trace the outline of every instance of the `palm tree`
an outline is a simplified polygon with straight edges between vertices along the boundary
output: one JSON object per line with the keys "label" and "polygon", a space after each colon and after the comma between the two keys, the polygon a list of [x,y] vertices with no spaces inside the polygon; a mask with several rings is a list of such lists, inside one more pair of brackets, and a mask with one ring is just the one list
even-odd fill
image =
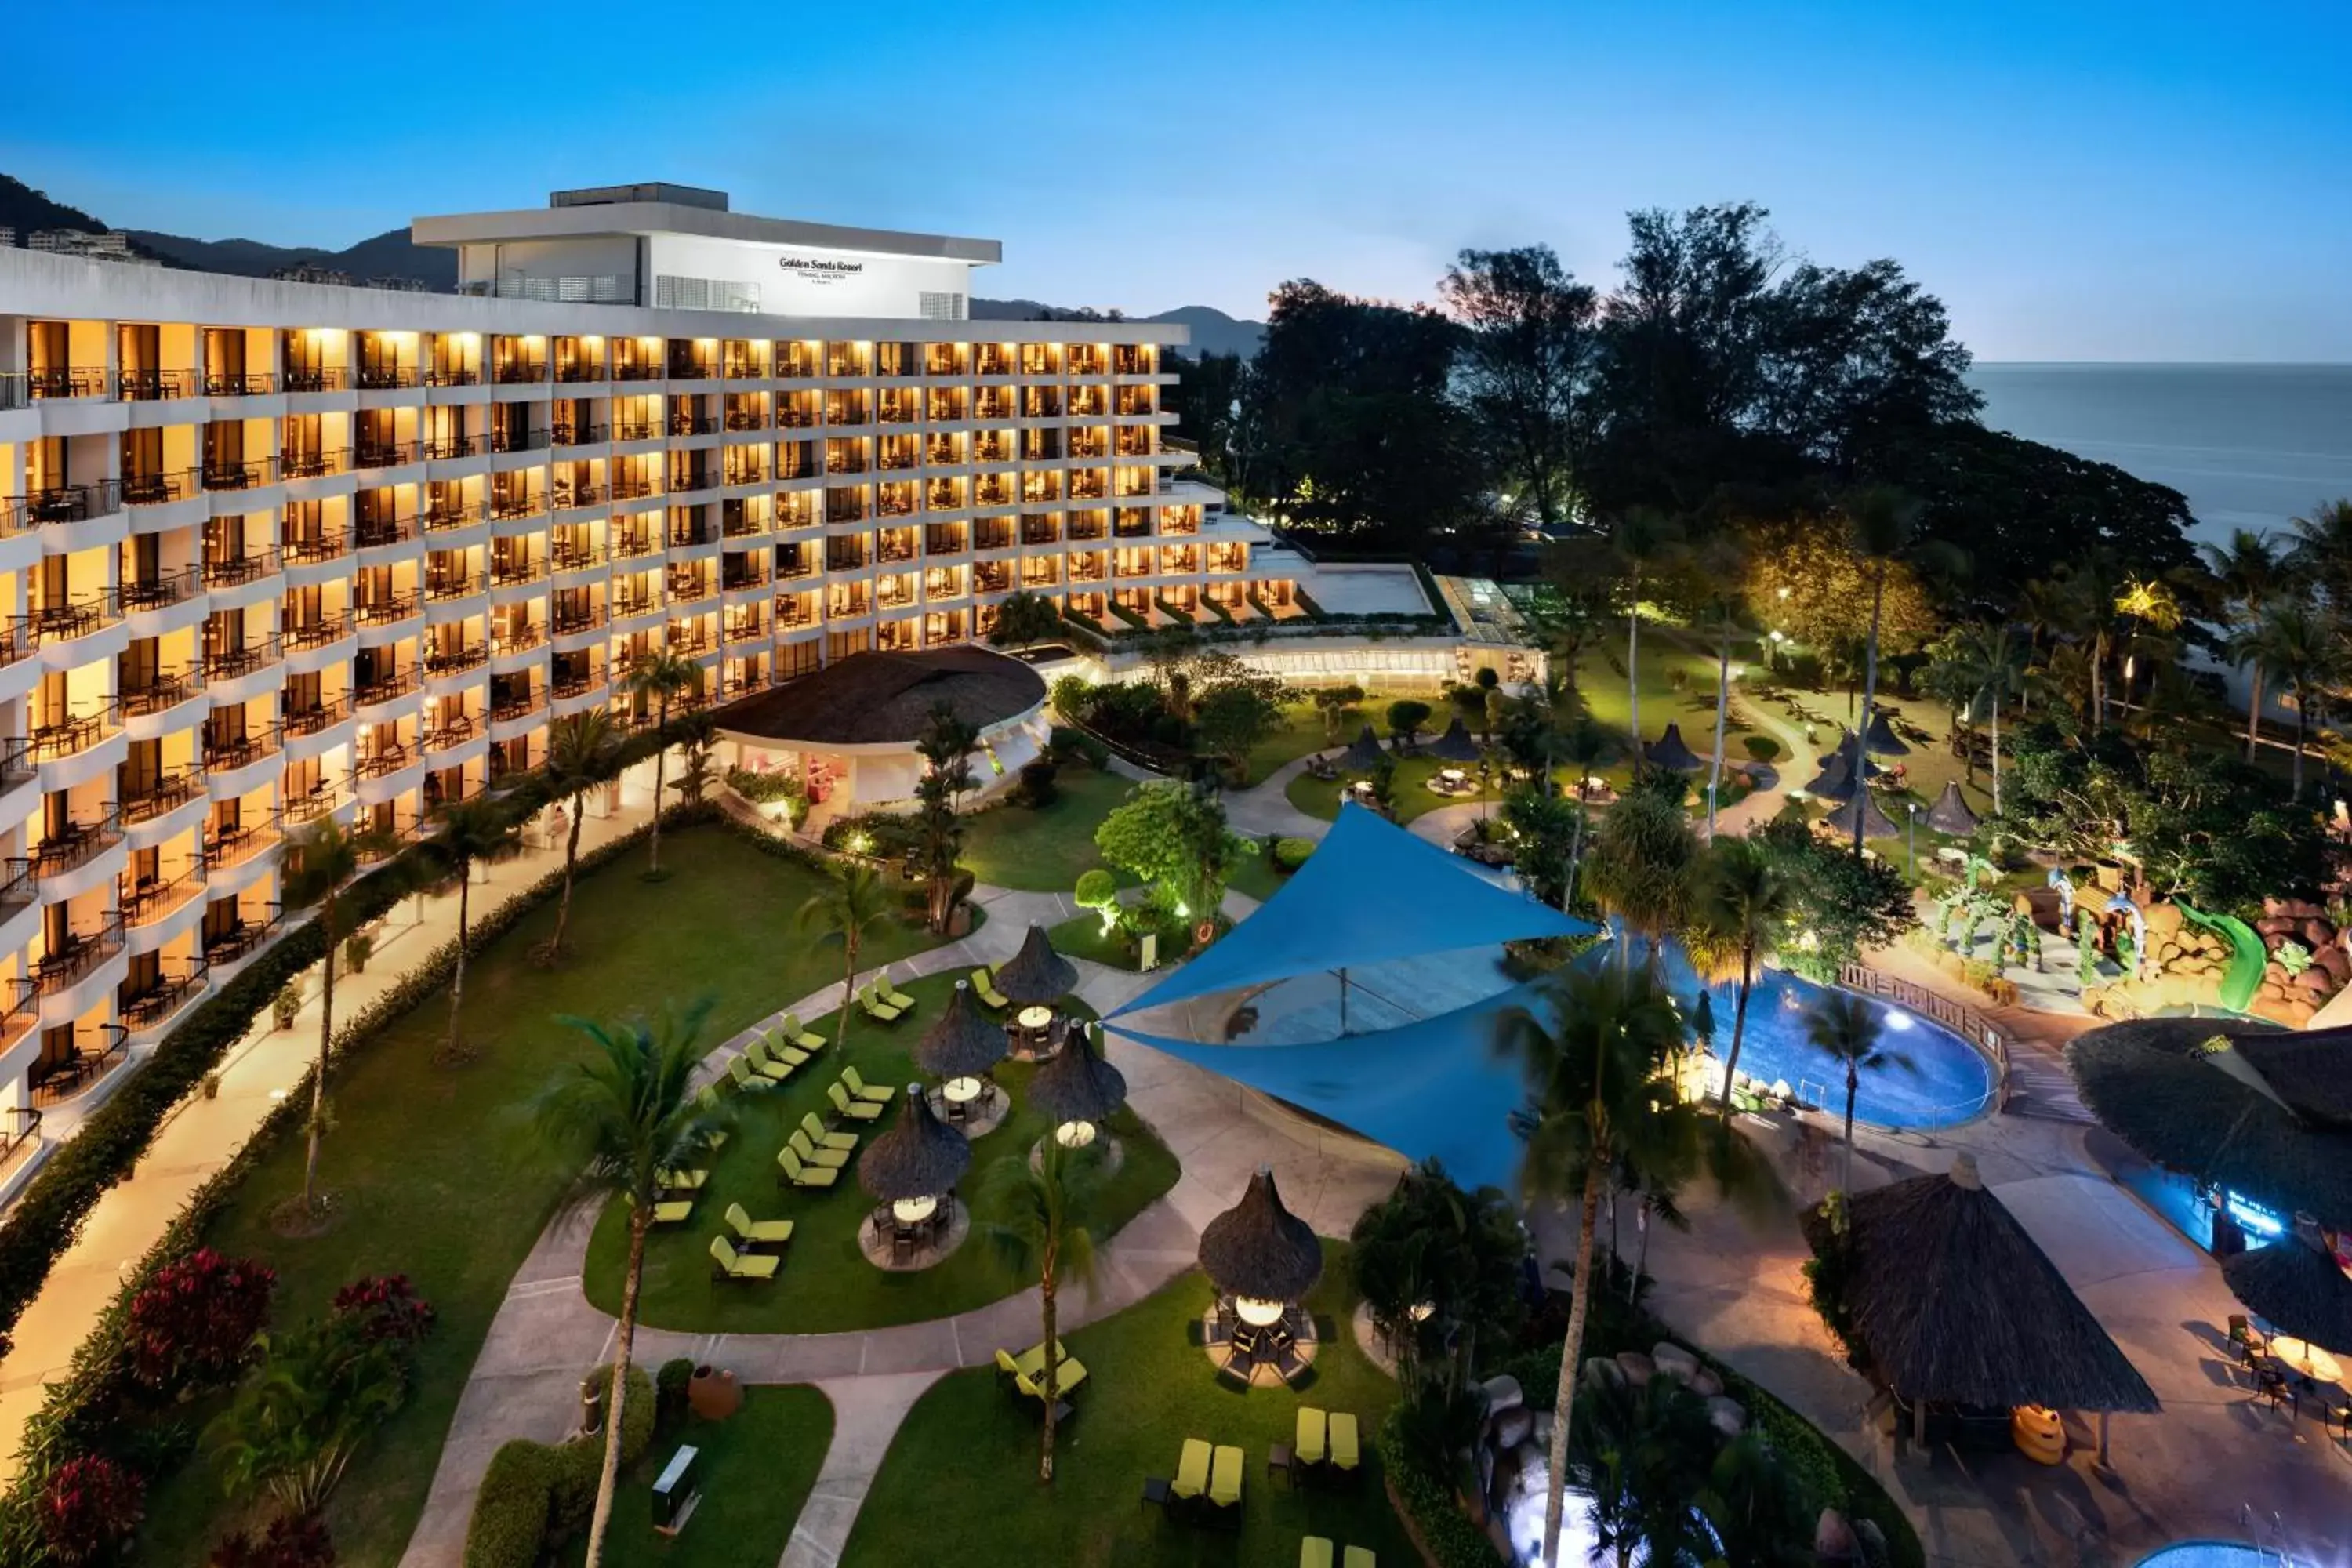
{"label": "palm tree", "polygon": [[2245,760],[2252,763],[2257,753],[2265,672],[2257,653],[2259,626],[2266,605],[2282,586],[2283,555],[2270,533],[2240,528],[2233,530],[2226,544],[2205,543],[2199,546],[2207,564],[2218,581],[2224,605],[2233,620],[2224,647],[2231,657],[2248,666],[2251,681]]}
{"label": "palm tree", "polygon": [[2340,609],[2352,603],[2352,500],[2337,500],[2321,504],[2310,517],[2290,520],[2291,540],[2284,563],[2307,579],[2315,581],[2334,606]]}
{"label": "palm tree", "polygon": [[1627,676],[1629,686],[1629,725],[1638,765],[1643,733],[1639,713],[1638,633],[1641,598],[1645,573],[1653,564],[1662,563],[1679,542],[1680,531],[1671,519],[1649,510],[1638,508],[1627,513],[1612,531],[1611,547],[1624,575],[1628,620]]}
{"label": "palm tree", "polygon": [[2297,715],[2291,785],[2293,798],[2300,799],[2303,780],[2304,754],[2311,709],[2339,665],[2335,629],[2328,616],[2306,599],[2291,598],[2273,601],[2266,610],[2258,633],[2261,661],[2291,693]]}
{"label": "palm tree", "polygon": [[1025,1155],[1010,1155],[996,1161],[984,1179],[978,1207],[986,1219],[987,1239],[1001,1268],[1014,1279],[1037,1279],[1045,1364],[1038,1378],[1045,1408],[1039,1465],[1040,1481],[1052,1482],[1059,1389],[1058,1291],[1064,1280],[1076,1282],[1092,1293],[1095,1280],[1095,1238],[1087,1221],[1097,1167],[1093,1150],[1069,1150],[1052,1135],[1040,1139],[1035,1167]]}
{"label": "palm tree", "polygon": [[639,1018],[608,1025],[567,1016],[560,1020],[584,1036],[593,1047],[586,1058],[565,1068],[535,1109],[541,1137],[561,1152],[583,1162],[574,1190],[581,1201],[620,1199],[627,1205],[628,1251],[611,1375],[604,1458],[586,1552],[588,1568],[600,1563],[619,1472],[626,1385],[636,1321],[646,1246],[665,1172],[693,1167],[708,1154],[729,1113],[706,1108],[691,1081],[702,1053],[697,1039],[710,1009],[707,999],[683,1011],[667,1006],[654,1024]]}
{"label": "palm tree", "polygon": [[1707,789],[1707,839],[1715,837],[1717,815],[1724,763],[1732,649],[1735,637],[1743,628],[1743,600],[1736,585],[1743,579],[1745,567],[1738,549],[1727,542],[1710,550],[1703,567],[1709,581],[1728,585],[1709,599],[1706,628],[1716,643],[1718,664],[1718,679],[1713,745]]}
{"label": "palm tree", "polygon": [[[1587,872],[1587,888],[1604,910],[1617,917],[1628,935],[1646,940],[1648,967],[1655,973],[1663,942],[1681,923],[1688,909],[1693,865],[1700,849],[1681,800],[1687,786],[1680,775],[1661,770],[1639,779],[1607,812],[1594,833]],[[1621,961],[1630,962],[1630,942],[1621,949]]]}
{"label": "palm tree", "polygon": [[1621,1181],[1640,1187],[1672,1218],[1674,1190],[1705,1173],[1727,1194],[1746,1202],[1764,1200],[1774,1189],[1769,1173],[1745,1140],[1720,1134],[1702,1108],[1682,1100],[1664,1068],[1683,1041],[1682,1024],[1667,994],[1646,972],[1605,966],[1559,971],[1538,992],[1535,1008],[1510,1008],[1496,1019],[1496,1048],[1522,1063],[1534,1107],[1522,1168],[1522,1188],[1530,1194],[1577,1205],[1577,1248],[1554,1418],[1542,1559],[1556,1562],[1581,1345],[1590,1306],[1598,1209],[1604,1195]]}
{"label": "palm tree", "polygon": [[590,709],[557,719],[550,729],[544,777],[551,795],[566,805],[569,817],[562,889],[555,929],[545,949],[551,960],[561,956],[564,942],[584,813],[584,799],[589,791],[610,777],[623,740],[623,731],[607,709]]}
{"label": "palm tree", "polygon": [[369,862],[387,857],[398,847],[394,836],[373,829],[347,829],[329,816],[294,839],[281,872],[281,895],[291,907],[320,906],[318,920],[324,940],[318,1062],[314,1070],[303,1193],[304,1214],[316,1214],[317,1174],[325,1121],[324,1091],[333,1024],[334,989],[340,944],[349,933],[340,896]]}
{"label": "palm tree", "polygon": [[667,731],[672,702],[677,695],[694,689],[700,678],[699,667],[683,655],[667,648],[642,655],[630,668],[623,686],[633,696],[654,701],[660,743],[656,752],[655,806],[649,841],[648,878],[658,878],[661,814],[666,785],[666,764],[668,741]]}
{"label": "palm tree", "polygon": [[1881,1047],[1883,1023],[1880,1013],[1869,1000],[1854,994],[1835,990],[1825,992],[1809,1011],[1806,1022],[1809,1042],[1843,1065],[1845,1094],[1843,1116],[1844,1171],[1842,1186],[1851,1191],[1854,1111],[1861,1072],[1890,1067],[1911,1068],[1907,1056]]}
{"label": "palm tree", "polygon": [[461,1057],[459,1028],[470,935],[469,894],[471,874],[476,866],[499,863],[520,854],[522,847],[519,829],[502,805],[479,795],[443,805],[434,814],[435,832],[419,846],[425,862],[442,877],[456,879],[458,913],[456,961],[452,975],[449,1031],[445,1058],[454,1061]]}
{"label": "palm tree", "polygon": [[[1871,616],[1865,651],[1865,668],[1860,724],[1865,728],[1874,719],[1879,645],[1885,586],[1889,571],[1911,542],[1920,505],[1890,487],[1868,486],[1856,492],[1846,503],[1845,511],[1855,552],[1869,563],[1872,598]],[[1866,812],[1856,812],[1852,847],[1857,858],[1863,854]]]}
{"label": "palm tree", "polygon": [[2126,586],[2113,552],[2102,545],[2059,568],[2065,590],[2065,614],[2070,617],[2069,630],[2084,654],[2089,702],[2088,723],[2095,730],[2105,725],[2107,702],[2105,674],[2110,658],[2114,615]]}
{"label": "palm tree", "polygon": [[837,866],[827,886],[803,901],[797,913],[796,923],[802,931],[819,931],[821,940],[839,942],[845,951],[844,992],[838,1016],[836,1045],[845,1041],[863,942],[890,917],[890,893],[878,875],[869,867],[852,862]]}
{"label": "palm tree", "polygon": [[1759,844],[1748,838],[1734,838],[1712,843],[1699,867],[1695,900],[1696,925],[1712,943],[1738,959],[1733,1033],[1724,1074],[1719,1116],[1727,1123],[1731,1089],[1743,1045],[1745,1021],[1759,961],[1767,954],[1798,903],[1798,892],[1773,857]]}
{"label": "palm tree", "polygon": [[2021,694],[2025,684],[2024,651],[2009,625],[1999,622],[1986,622],[1965,627],[1960,641],[1960,651],[1974,694],[1989,700],[1993,810],[1997,816],[2001,809],[2000,713],[2003,697]]}

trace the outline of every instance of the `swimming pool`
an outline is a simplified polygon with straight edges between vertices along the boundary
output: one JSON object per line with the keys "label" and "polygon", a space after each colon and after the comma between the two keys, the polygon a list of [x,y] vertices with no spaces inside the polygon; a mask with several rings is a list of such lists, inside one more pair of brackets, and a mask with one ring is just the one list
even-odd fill
{"label": "swimming pool", "polygon": [[2273,1568],[2290,1561],[2277,1553],[2242,1543],[2203,1541],[2180,1542],[2161,1549],[2140,1561],[2139,1568],[2262,1568],[2262,1564]]}

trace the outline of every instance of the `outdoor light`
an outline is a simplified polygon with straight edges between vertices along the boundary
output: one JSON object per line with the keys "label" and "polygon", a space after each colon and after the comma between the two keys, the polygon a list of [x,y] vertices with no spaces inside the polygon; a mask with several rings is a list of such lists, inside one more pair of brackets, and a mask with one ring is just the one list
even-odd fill
{"label": "outdoor light", "polygon": [[1785,585],[1777,589],[1777,595],[1780,600],[1786,601],[1790,595],[1790,589]]}
{"label": "outdoor light", "polygon": [[1237,1296],[1234,1300],[1234,1310],[1244,1324],[1259,1328],[1271,1327],[1281,1321],[1286,1311],[1286,1304],[1276,1300]]}
{"label": "outdoor light", "polygon": [[852,833],[846,841],[846,846],[852,853],[862,855],[867,853],[871,847],[871,837],[862,830]]}
{"label": "outdoor light", "polygon": [[1413,1304],[1408,1310],[1408,1317],[1416,1323],[1425,1322],[1435,1314],[1436,1309],[1434,1302],[1424,1300]]}
{"label": "outdoor light", "polygon": [[1076,1150],[1089,1146],[1097,1139],[1097,1130],[1094,1122],[1084,1121],[1073,1121],[1061,1123],[1056,1127],[1055,1134],[1056,1142],[1066,1149]]}
{"label": "outdoor light", "polygon": [[938,1200],[935,1196],[926,1196],[895,1200],[891,1205],[893,1217],[900,1223],[912,1225],[929,1218],[937,1211]]}

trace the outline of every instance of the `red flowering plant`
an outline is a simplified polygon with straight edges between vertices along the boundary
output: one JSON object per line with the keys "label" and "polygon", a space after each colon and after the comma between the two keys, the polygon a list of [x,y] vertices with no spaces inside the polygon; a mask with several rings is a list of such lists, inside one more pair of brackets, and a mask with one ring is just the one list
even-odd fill
{"label": "red flowering plant", "polygon": [[128,1342],[133,1375],[146,1387],[173,1390],[220,1385],[233,1380],[247,1361],[266,1322],[277,1277],[272,1269],[248,1258],[230,1258],[207,1247],[161,1268],[130,1304]]}
{"label": "red flowering plant", "polygon": [[223,1539],[214,1549],[210,1558],[211,1568],[331,1568],[336,1560],[331,1536],[322,1520],[316,1513],[306,1515],[279,1514],[258,1536],[240,1530]]}
{"label": "red flowering plant", "polygon": [[427,1335],[436,1316],[431,1304],[417,1295],[404,1273],[363,1278],[341,1288],[332,1300],[332,1312],[339,1319],[352,1319],[366,1339],[413,1343]]}
{"label": "red flowering plant", "polygon": [[76,1566],[108,1562],[127,1540],[142,1517],[146,1483],[134,1472],[103,1456],[87,1455],[66,1461],[52,1473],[38,1497],[38,1521],[43,1540],[58,1563]]}

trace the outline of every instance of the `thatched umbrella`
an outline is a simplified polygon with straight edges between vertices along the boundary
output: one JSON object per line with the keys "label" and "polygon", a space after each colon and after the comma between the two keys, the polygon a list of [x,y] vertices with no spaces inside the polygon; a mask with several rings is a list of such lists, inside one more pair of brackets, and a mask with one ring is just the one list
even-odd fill
{"label": "thatched umbrella", "polygon": [[1948,1175],[1925,1175],[1849,1196],[1842,1238],[1817,1209],[1806,1226],[1816,1253],[1836,1258],[1841,1294],[1856,1341],[1876,1375],[1919,1412],[1930,1402],[2002,1410],[2027,1405],[2093,1412],[2154,1412],[2160,1406],[2153,1391],[2040,1247],[1997,1196],[1983,1187],[1972,1157],[1962,1153]]}
{"label": "thatched umbrella", "polygon": [[966,981],[959,980],[949,1002],[915,1047],[913,1055],[919,1069],[953,1086],[969,1085],[970,1093],[950,1097],[963,1100],[979,1096],[979,1080],[1005,1058],[1009,1047],[1006,1031],[985,1016]]}
{"label": "thatched umbrella", "polygon": [[1644,755],[1653,764],[1676,772],[1692,772],[1705,765],[1704,761],[1689,750],[1680,735],[1678,723],[1669,722],[1659,740],[1644,748]]}
{"label": "thatched umbrella", "polygon": [[2083,1100],[2105,1128],[2151,1163],[2231,1192],[2281,1215],[2307,1214],[2328,1229],[2352,1228],[2352,1130],[2325,1112],[2332,1098],[2329,1075],[2342,1075],[2352,1046],[2352,1028],[2284,1032],[2253,1021],[2161,1017],[2133,1020],[2086,1031],[2068,1045],[2065,1058]]}
{"label": "thatched umbrella", "polygon": [[1857,790],[1823,818],[1825,825],[1843,837],[1850,838],[1854,830],[1857,815],[1861,818],[1864,833],[1868,837],[1880,838],[1893,837],[1899,833],[1899,828],[1882,810],[1867,790]]}
{"label": "thatched umbrella", "polygon": [[1082,1147],[1095,1139],[1097,1124],[1108,1119],[1125,1101],[1127,1088],[1123,1074],[1101,1056],[1092,1029],[1080,1029],[1063,1049],[1036,1071],[1029,1089],[1029,1101],[1056,1122],[1055,1137],[1067,1147]]}
{"label": "thatched umbrella", "polygon": [[1444,761],[1475,764],[1483,754],[1477,744],[1470,735],[1461,716],[1457,713],[1438,739],[1425,749],[1427,754]]}
{"label": "thatched umbrella", "polygon": [[1207,1223],[1199,1244],[1198,1262],[1220,1294],[1232,1297],[1244,1321],[1264,1326],[1279,1320],[1279,1308],[1298,1301],[1319,1279],[1323,1262],[1321,1247],[1310,1226],[1288,1213],[1281,1202],[1269,1167],[1260,1166],[1238,1204]]}
{"label": "thatched umbrella", "polygon": [[1870,753],[1886,756],[1903,756],[1910,754],[1911,748],[1895,734],[1885,710],[1874,710],[1864,736],[1864,743]]}
{"label": "thatched umbrella", "polygon": [[1366,722],[1356,739],[1341,756],[1340,765],[1346,771],[1368,773],[1374,770],[1388,754],[1381,746],[1370,723]]}
{"label": "thatched umbrella", "polygon": [[1013,958],[999,968],[993,979],[998,991],[1017,1008],[1037,1005],[1050,1006],[1076,989],[1080,978],[1074,965],[1053,948],[1043,926],[1034,921],[1028,926],[1023,945]]}
{"label": "thatched umbrella", "polygon": [[2352,1281],[2315,1237],[2299,1228],[2291,1235],[2230,1258],[2221,1266],[2226,1283],[2239,1301],[2281,1332],[2333,1352],[2352,1354]]}
{"label": "thatched umbrella", "polygon": [[1848,757],[1843,749],[1830,754],[1816,775],[1805,787],[1805,793],[1814,797],[1837,802],[1850,799],[1855,789]]}
{"label": "thatched umbrella", "polygon": [[1937,832],[1956,837],[1971,836],[1979,826],[1979,819],[1962,798],[1958,780],[1948,780],[1941,794],[1925,815],[1927,825]]}
{"label": "thatched umbrella", "polygon": [[870,1195],[885,1203],[941,1197],[951,1192],[971,1163],[971,1144],[961,1133],[938,1121],[918,1084],[908,1087],[906,1110],[896,1124],[866,1148],[856,1160],[859,1183]]}

